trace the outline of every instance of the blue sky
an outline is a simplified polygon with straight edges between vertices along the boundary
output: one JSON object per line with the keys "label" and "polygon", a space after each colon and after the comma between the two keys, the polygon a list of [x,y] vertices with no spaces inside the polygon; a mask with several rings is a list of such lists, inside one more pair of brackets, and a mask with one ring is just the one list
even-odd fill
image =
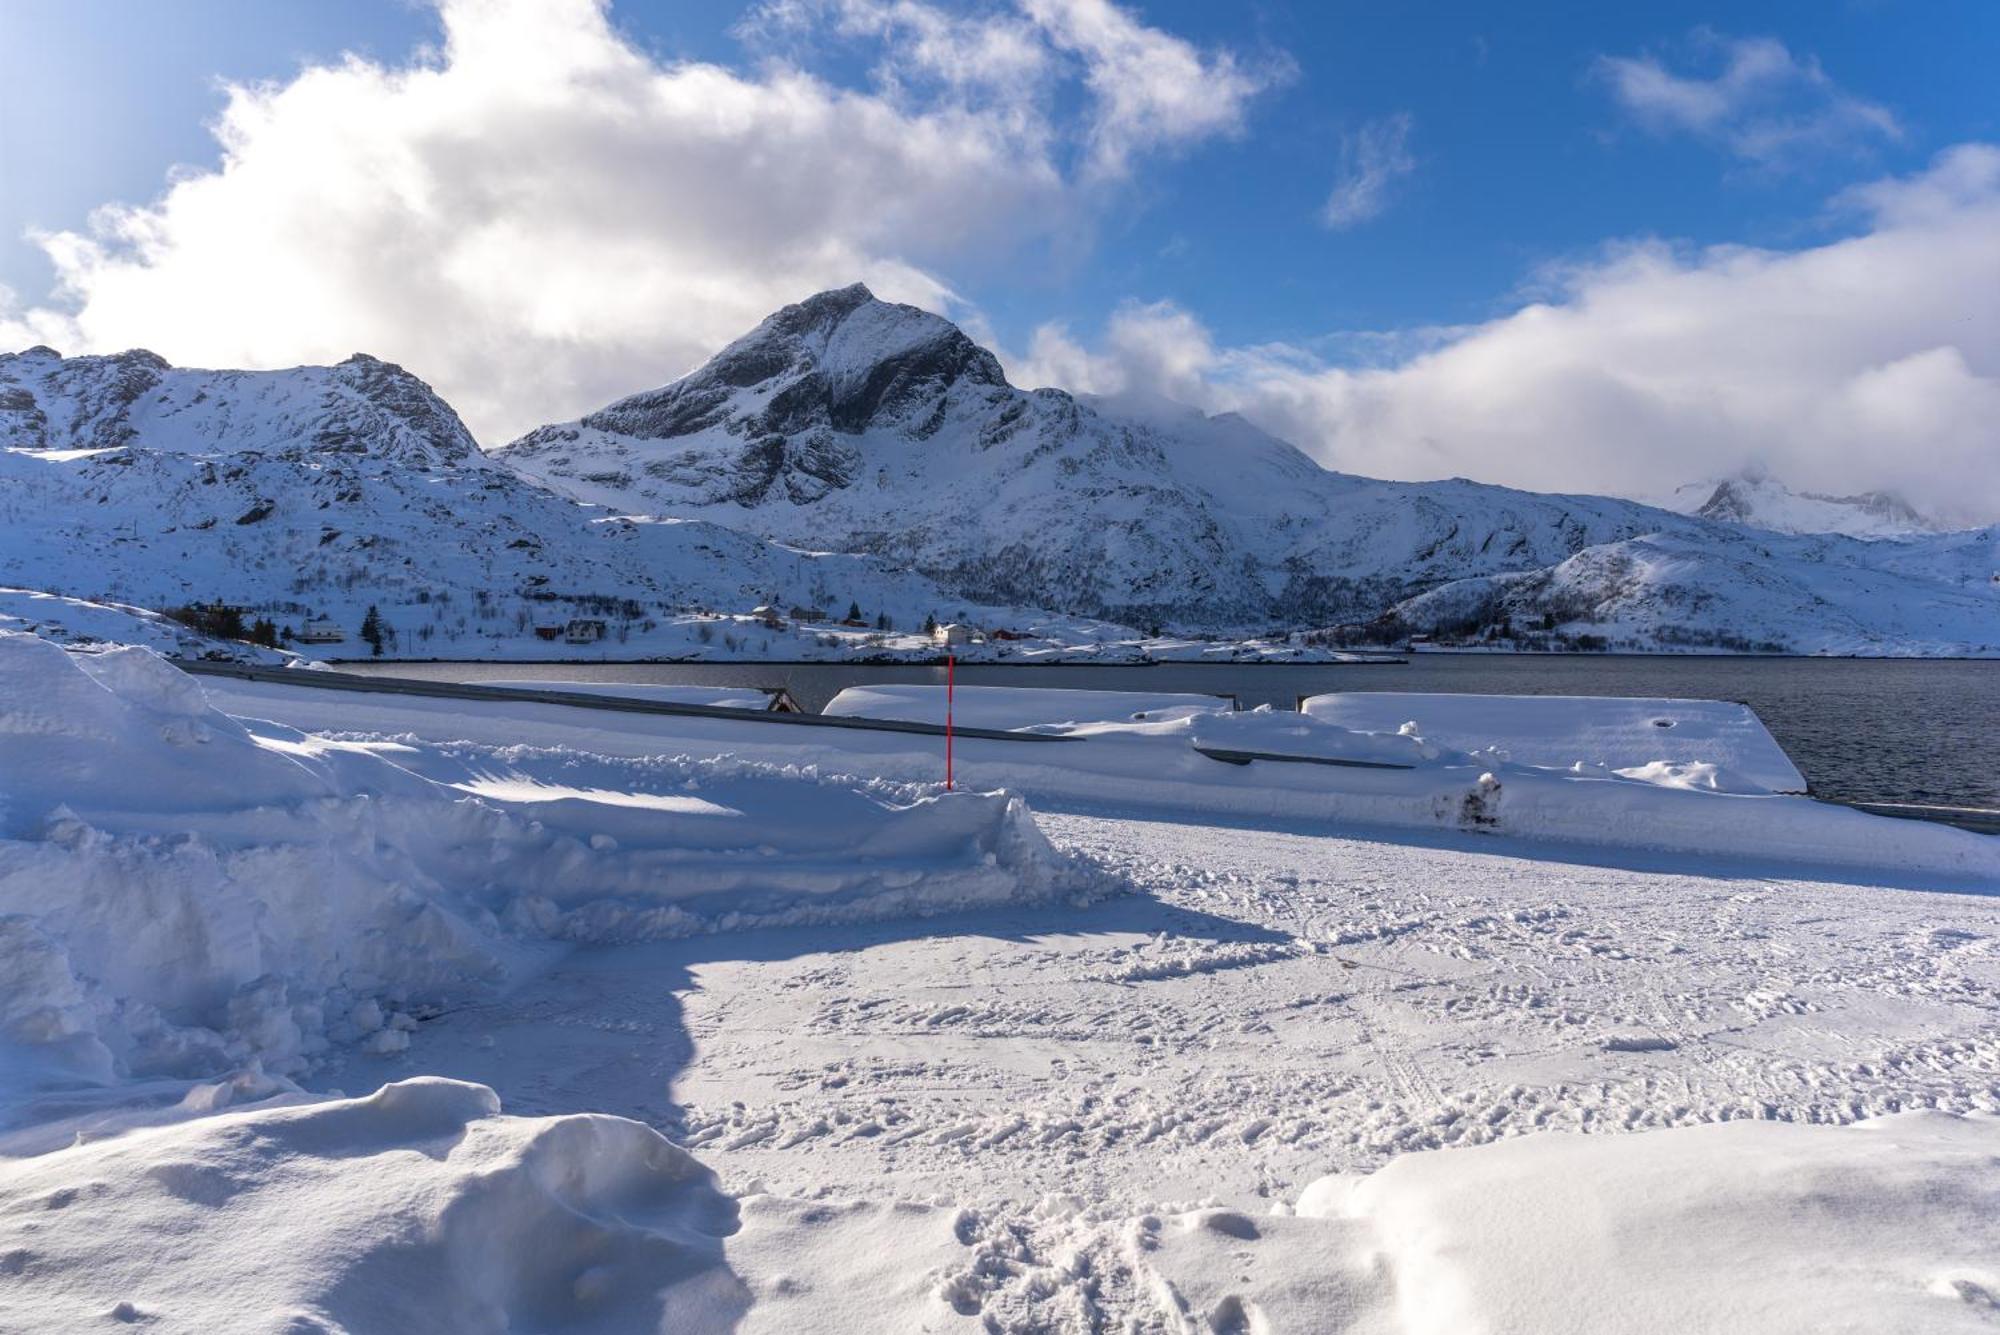
{"label": "blue sky", "polygon": [[[921,278],[892,293],[944,306],[1001,346],[1011,368],[1093,382],[1081,388],[1162,387],[1210,408],[1237,407],[1336,462],[1377,471],[1455,471],[1479,449],[1425,456],[1430,426],[1407,427],[1400,452],[1355,456],[1355,425],[1312,418],[1299,401],[1353,398],[1348,381],[1272,387],[1270,364],[1321,372],[1404,361],[1436,342],[1397,333],[1501,324],[1532,298],[1587,306],[1607,255],[1648,239],[1669,243],[1681,273],[1704,246],[1737,245],[1802,256],[1882,227],[1879,215],[1846,206],[1843,190],[1920,176],[1954,148],[2000,140],[1991,58],[2000,48],[2000,6],[1981,2],[1728,4],[1128,3],[1118,10],[1130,27],[1242,81],[1238,93],[1204,109],[1147,104],[1167,128],[1131,130],[1117,170],[1098,169],[1105,80],[1126,76],[1075,35],[1100,0],[973,4],[920,0],[785,0],[765,6],[615,2],[609,13],[617,38],[661,70],[708,62],[763,88],[795,68],[832,93],[875,98],[911,117],[968,105],[1001,129],[1025,113],[1042,140],[1012,161],[1020,189],[997,194],[991,233],[960,217],[927,233],[919,216],[883,236],[860,209],[850,248],[871,276],[906,265]],[[341,5],[214,0],[7,0],[0,16],[0,275],[24,324],[89,344],[175,327],[119,304],[136,279],[93,268],[82,293],[54,291],[56,267],[30,229],[84,236],[99,204],[153,205],[173,180],[217,171],[222,156],[211,131],[230,84],[282,86],[349,51],[392,71],[443,39],[439,13],[406,0],[353,0]],[[979,30],[1040,32],[1048,64],[1032,95],[984,83],[968,94],[923,65],[903,5]],[[746,317],[718,308],[697,321],[699,333],[549,381],[550,416],[590,406],[584,395],[668,379]],[[1187,353],[1207,361],[1189,380],[1116,345],[1119,312],[1199,330]],[[160,349],[177,359],[318,349],[280,327],[298,303],[254,307],[245,337]],[[408,339],[389,350],[464,398],[457,361]],[[1950,342],[1918,331],[1908,347],[1854,353],[1831,383]],[[469,414],[486,437],[537,414],[472,392]],[[636,213],[744,185],[687,177],[672,190],[632,202]],[[1955,345],[1978,394],[1992,373],[1984,326]],[[1759,452],[1762,427],[1735,422],[1711,465]],[[1867,481],[1845,464],[1825,469],[1825,484]],[[1545,481],[1530,469],[1498,467],[1495,480]],[[1348,206],[1328,211],[1343,181]]]}

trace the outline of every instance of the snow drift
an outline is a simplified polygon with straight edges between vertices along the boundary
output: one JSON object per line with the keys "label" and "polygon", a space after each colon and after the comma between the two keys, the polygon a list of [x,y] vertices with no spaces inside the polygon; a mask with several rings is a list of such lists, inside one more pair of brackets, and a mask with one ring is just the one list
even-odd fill
{"label": "snow drift", "polygon": [[566,941],[628,940],[765,924],[851,920],[1072,895],[1092,881],[1081,865],[1055,855],[1019,798],[843,779],[794,766],[653,757],[616,762],[562,750],[320,740],[273,724],[247,725],[215,711],[196,682],[141,647],[77,656],[32,636],[0,632],[0,1075],[104,1082],[117,1076],[202,1075],[258,1060],[275,1072],[298,1070],[331,1041],[400,1049],[422,1013],[500,984]]}
{"label": "snow drift", "polygon": [[[978,1298],[984,1281],[1006,1271],[970,1211],[946,1205],[728,1195],[701,1164],[642,1123],[601,1115],[506,1117],[490,1088],[420,1077],[357,1099],[288,1096],[204,1116],[191,1105],[0,1162],[0,1327],[67,1330],[105,1322],[153,1322],[184,1330],[935,1330],[997,1328]],[[1316,1180],[1292,1206],[1254,1214],[1216,1207],[1122,1218],[1069,1208],[1077,1257],[1108,1235],[1162,1330],[1372,1332],[1377,1335],[1948,1330],[1988,1330],[2000,1288],[2000,1118],[1906,1113],[1841,1127],[1746,1121],[1637,1133],[1531,1135],[1478,1147],[1406,1154],[1372,1174]]]}
{"label": "snow drift", "polygon": [[1499,758],[1544,768],[1569,768],[1577,764],[1615,771],[1682,772],[1701,765],[1732,790],[1801,793],[1808,783],[1749,706],[1729,701],[1563,696],[1512,696],[1430,693],[1343,692],[1315,696],[1301,702],[1301,712],[1315,719],[1364,732],[1396,732],[1406,724],[1433,743],[1469,752],[1490,750]]}
{"label": "snow drift", "polygon": [[0,1328],[55,1330],[134,1321],[202,1331],[332,1330],[725,1329],[749,1306],[750,1295],[723,1263],[722,1239],[738,1229],[738,1207],[695,1160],[640,1123],[604,1116],[505,1118],[491,1089],[422,1077],[387,1086],[371,1096],[227,1112],[162,1127],[143,1127],[29,1159],[0,1160],[0,1255],[11,1259],[0,1292]]}
{"label": "snow drift", "polygon": [[1254,1218],[1222,1209],[1136,1220],[1127,1234],[1131,1257],[1189,1329],[1365,1331],[1406,1335],[1684,1332],[1987,1331],[2000,1300],[2000,1118],[1903,1113],[1842,1127],[1744,1121],[1632,1134],[1536,1134],[1473,1148],[1407,1154],[1368,1176],[1322,1178],[1303,1191],[1293,1217]]}

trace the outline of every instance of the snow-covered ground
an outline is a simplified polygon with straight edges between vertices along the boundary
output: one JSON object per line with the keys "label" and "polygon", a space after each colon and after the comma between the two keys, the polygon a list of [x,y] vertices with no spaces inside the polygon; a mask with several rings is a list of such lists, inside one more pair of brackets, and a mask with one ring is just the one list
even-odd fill
{"label": "snow-covered ground", "polygon": [[0,587],[0,630],[28,633],[68,647],[86,649],[124,644],[142,645],[172,657],[226,659],[264,666],[280,666],[295,660],[293,655],[237,640],[220,640],[194,630],[155,611],[120,604],[93,602],[34,590]]}
{"label": "snow-covered ground", "polygon": [[[1515,765],[1400,732],[1359,734],[1294,714],[1205,714],[1074,723],[1084,743],[966,742],[960,778],[1031,799],[937,794],[930,739],[488,702],[454,703],[181,678],[141,651],[75,657],[26,636],[0,636],[0,1027],[7,1044],[0,1143],[0,1329],[154,1320],[163,1329],[1684,1331],[1989,1329],[2000,1290],[2000,841],[1763,794]],[[1205,759],[1194,743],[1332,757],[1399,755],[1409,771]],[[1438,793],[1490,798],[1478,821]]]}

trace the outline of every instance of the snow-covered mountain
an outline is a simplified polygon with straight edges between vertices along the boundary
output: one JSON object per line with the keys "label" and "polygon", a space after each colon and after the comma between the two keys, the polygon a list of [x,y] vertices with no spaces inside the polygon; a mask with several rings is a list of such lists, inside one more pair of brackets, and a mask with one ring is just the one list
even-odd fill
{"label": "snow-covered mountain", "polygon": [[[1396,606],[1412,627],[1481,600],[1493,586],[1459,582],[1525,579],[1563,590],[1563,608],[1614,620],[1652,648],[1748,641],[1895,653],[1911,634],[1935,650],[2000,643],[1999,605],[1977,542],[1894,554],[1881,545],[1756,534],[1734,524],[1604,497],[1535,494],[1461,480],[1400,484],[1333,473],[1237,416],[1208,417],[1170,404],[1080,399],[1058,390],[1011,387],[995,359],[944,318],[880,301],[858,284],[783,309],[690,375],[572,422],[540,427],[496,455],[565,494],[630,513],[699,517],[786,543],[880,555],[982,600],[1040,602],[1078,613],[1204,630],[1365,622]],[[1631,571],[1655,571],[1638,597]]]}
{"label": "snow-covered mountain", "polygon": [[762,602],[845,608],[851,600],[906,627],[964,604],[925,579],[866,557],[798,552],[709,523],[622,518],[559,496],[488,460],[450,407],[413,374],[364,356],[333,366],[254,372],[177,370],[149,352],[68,359],[39,348],[0,359],[0,583],[156,608],[210,599],[245,605],[290,625],[328,615],[353,638],[365,607],[378,604],[407,655],[483,656],[514,651],[535,624],[579,614],[606,616],[627,634],[699,607],[744,613]]}
{"label": "snow-covered mountain", "polygon": [[1801,534],[1838,534],[1860,538],[1895,538],[1950,531],[1960,527],[1923,513],[1897,493],[1879,490],[1845,496],[1793,491],[1761,469],[1752,468],[1732,477],[1687,484],[1677,489],[1667,505],[1678,512],[1780,533]]}
{"label": "snow-covered mountain", "polygon": [[509,464],[567,494],[630,512],[703,518],[789,543],[879,554],[983,599],[1044,602],[1117,620],[1215,628],[1323,622],[1371,613],[1412,592],[1466,574],[1549,565],[1587,546],[1688,522],[1625,500],[1531,494],[1459,481],[1411,486],[1329,473],[1295,448],[1234,417],[1122,415],[1055,389],[1023,391],[1008,384],[996,359],[944,318],[880,301],[857,284],[783,309],[689,376],[571,422],[540,428],[496,453]]}
{"label": "snow-covered mountain", "polygon": [[0,358],[0,584],[152,607],[220,598],[292,626],[329,615],[352,635],[366,606],[378,605],[399,633],[391,652],[454,657],[540,656],[531,628],[578,614],[611,616],[616,654],[837,656],[854,648],[798,624],[753,642],[699,623],[698,608],[741,614],[764,602],[885,615],[905,631],[931,613],[1090,641],[1127,634],[1077,617],[1212,633],[1382,624],[1450,632],[1532,617],[1641,648],[1774,646],[1828,652],[1985,652],[2000,644],[2000,544],[1994,529],[1878,542],[1780,534],[1609,498],[1535,494],[1461,480],[1404,484],[1336,474],[1236,416],[1209,417],[1164,401],[1096,400],[1010,386],[996,360],[945,319],[876,300],[858,285],[785,308],[688,377],[484,455],[451,409],[414,375],[371,358],[283,371],[184,371],[146,352],[65,359],[44,348]]}

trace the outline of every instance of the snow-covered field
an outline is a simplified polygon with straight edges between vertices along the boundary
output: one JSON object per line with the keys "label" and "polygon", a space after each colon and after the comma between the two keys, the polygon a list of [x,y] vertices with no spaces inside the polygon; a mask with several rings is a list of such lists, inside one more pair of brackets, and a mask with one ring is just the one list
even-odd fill
{"label": "snow-covered field", "polygon": [[[941,794],[931,739],[489,702],[446,702],[184,678],[141,650],[73,656],[24,634],[0,637],[0,1330],[151,1320],[157,1329],[1685,1331],[1990,1329],[2000,1303],[2000,840],[1831,809],[1736,782],[1523,764],[1402,731],[1356,733],[1300,715],[1057,709],[1081,743],[964,742],[960,794]],[[1206,759],[1199,745],[1409,764],[1406,770]]]}

